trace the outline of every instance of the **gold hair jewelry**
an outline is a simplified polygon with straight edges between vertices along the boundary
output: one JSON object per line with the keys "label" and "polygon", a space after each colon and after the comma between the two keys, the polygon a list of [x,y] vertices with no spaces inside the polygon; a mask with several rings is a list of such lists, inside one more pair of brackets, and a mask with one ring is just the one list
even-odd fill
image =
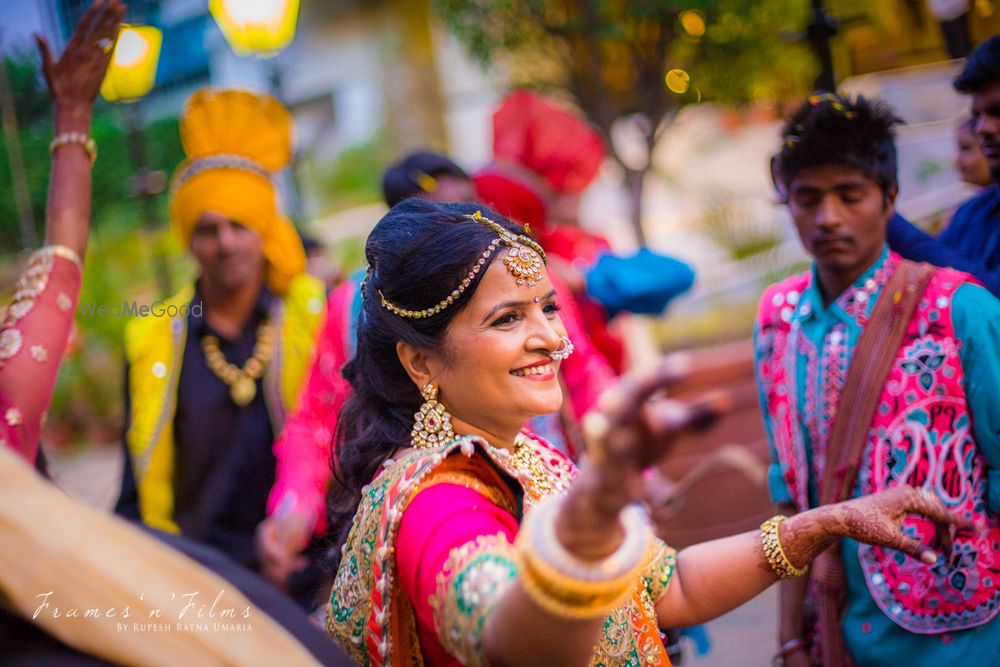
{"label": "gold hair jewelry", "polygon": [[497,223],[484,216],[478,210],[472,214],[463,217],[488,227],[497,233],[499,238],[492,241],[456,289],[434,306],[420,310],[412,310],[401,307],[389,301],[379,288],[378,292],[382,306],[391,312],[401,317],[413,319],[421,319],[436,315],[454,303],[469,286],[501,243],[505,244],[509,247],[504,260],[505,267],[515,278],[518,285],[533,286],[541,281],[545,254],[543,249],[532,239],[523,233],[515,235]]}
{"label": "gold hair jewelry", "polygon": [[788,579],[799,577],[806,573],[806,568],[796,568],[788,559],[782,547],[779,536],[779,527],[787,518],[782,515],[777,515],[764,522],[761,526],[761,537],[764,554],[770,568],[779,578]]}
{"label": "gold hair jewelry", "polygon": [[269,362],[274,350],[274,340],[273,329],[269,321],[263,321],[257,329],[257,337],[251,358],[240,368],[227,361],[220,349],[218,337],[211,335],[206,335],[200,340],[208,367],[218,377],[229,386],[231,398],[236,405],[244,407],[250,403],[256,395],[256,380],[261,377]]}
{"label": "gold hair jewelry", "polygon": [[429,383],[420,391],[425,401],[414,415],[414,425],[411,431],[411,446],[419,448],[435,447],[452,441],[457,437],[451,425],[451,416],[441,403],[437,401],[438,389],[436,385]]}

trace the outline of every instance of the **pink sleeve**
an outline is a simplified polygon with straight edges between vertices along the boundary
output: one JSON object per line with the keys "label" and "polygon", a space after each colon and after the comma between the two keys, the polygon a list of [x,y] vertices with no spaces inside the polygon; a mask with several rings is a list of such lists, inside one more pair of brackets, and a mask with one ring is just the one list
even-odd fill
{"label": "pink sleeve", "polygon": [[595,347],[583,323],[574,298],[568,287],[551,272],[549,276],[557,295],[558,302],[561,308],[560,315],[568,336],[574,344],[574,352],[562,363],[561,374],[569,395],[569,399],[574,415],[579,419],[590,410],[603,390],[616,382],[616,376],[605,358]]}
{"label": "pink sleeve", "polygon": [[357,286],[353,281],[346,281],[329,296],[325,321],[317,339],[316,352],[307,377],[299,396],[296,410],[289,415],[284,428],[273,447],[277,462],[276,480],[268,499],[267,512],[270,517],[295,512],[314,519],[317,535],[326,530],[325,495],[332,476],[330,465],[333,439],[340,409],[350,392],[349,383],[342,377],[341,370],[347,359],[346,340],[352,305]]}
{"label": "pink sleeve", "polygon": [[80,290],[82,275],[79,263],[57,254],[47,247],[33,255],[18,282],[14,298],[0,327],[0,445],[10,446],[33,465],[37,453],[41,423],[50,403],[61,359],[66,347]]}
{"label": "pink sleeve", "polygon": [[[441,483],[419,492],[406,508],[401,519],[396,544],[396,562],[400,586],[413,605],[417,621],[421,644],[425,657],[448,656],[436,638],[431,607],[429,601],[437,586],[437,577],[453,549],[474,541],[478,536],[502,534],[513,544],[517,531],[517,522],[513,516],[476,491],[457,484]],[[439,664],[439,661],[429,660],[430,664]]]}

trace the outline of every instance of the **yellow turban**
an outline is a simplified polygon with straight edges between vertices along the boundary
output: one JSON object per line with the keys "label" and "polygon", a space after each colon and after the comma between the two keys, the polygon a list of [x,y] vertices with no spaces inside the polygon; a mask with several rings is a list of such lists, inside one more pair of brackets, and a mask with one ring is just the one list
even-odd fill
{"label": "yellow turban", "polygon": [[217,213],[254,231],[262,240],[263,252],[268,264],[266,282],[275,293],[284,295],[291,279],[305,269],[305,255],[300,238],[291,222],[282,214],[272,176],[289,163],[291,155],[291,118],[286,109],[272,96],[243,91],[207,88],[195,92],[191,97],[180,120],[181,141],[187,158],[175,171],[170,207],[172,224],[186,247],[189,243],[194,227],[205,212]]}

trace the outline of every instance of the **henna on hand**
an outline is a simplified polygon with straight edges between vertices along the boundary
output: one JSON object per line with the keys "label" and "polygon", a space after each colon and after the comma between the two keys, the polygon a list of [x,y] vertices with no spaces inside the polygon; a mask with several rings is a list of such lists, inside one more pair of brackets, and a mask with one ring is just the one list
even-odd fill
{"label": "henna on hand", "polygon": [[837,538],[848,537],[864,543],[900,550],[932,566],[938,559],[934,549],[904,534],[901,529],[903,520],[910,514],[926,516],[937,524],[941,544],[946,553],[950,548],[952,527],[976,531],[976,526],[948,510],[941,500],[929,492],[919,491],[907,485],[902,485],[878,493],[807,511],[791,517],[781,525],[779,535],[785,554],[795,567],[804,567]]}

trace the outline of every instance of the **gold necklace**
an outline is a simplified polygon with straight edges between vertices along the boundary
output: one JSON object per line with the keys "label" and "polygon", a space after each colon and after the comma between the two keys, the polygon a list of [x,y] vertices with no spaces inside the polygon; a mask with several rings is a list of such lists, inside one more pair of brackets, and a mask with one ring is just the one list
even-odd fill
{"label": "gold necklace", "polygon": [[514,447],[511,458],[518,469],[528,474],[531,486],[539,498],[550,495],[554,489],[549,473],[535,450],[534,446],[529,439],[519,433],[515,440]]}
{"label": "gold necklace", "polygon": [[251,358],[240,368],[227,361],[219,346],[219,341],[216,336],[209,334],[202,337],[201,344],[209,369],[230,388],[230,397],[237,406],[244,407],[252,401],[256,394],[256,380],[261,377],[269,362],[274,350],[274,339],[273,328],[269,321],[265,320],[258,327],[256,340]]}

